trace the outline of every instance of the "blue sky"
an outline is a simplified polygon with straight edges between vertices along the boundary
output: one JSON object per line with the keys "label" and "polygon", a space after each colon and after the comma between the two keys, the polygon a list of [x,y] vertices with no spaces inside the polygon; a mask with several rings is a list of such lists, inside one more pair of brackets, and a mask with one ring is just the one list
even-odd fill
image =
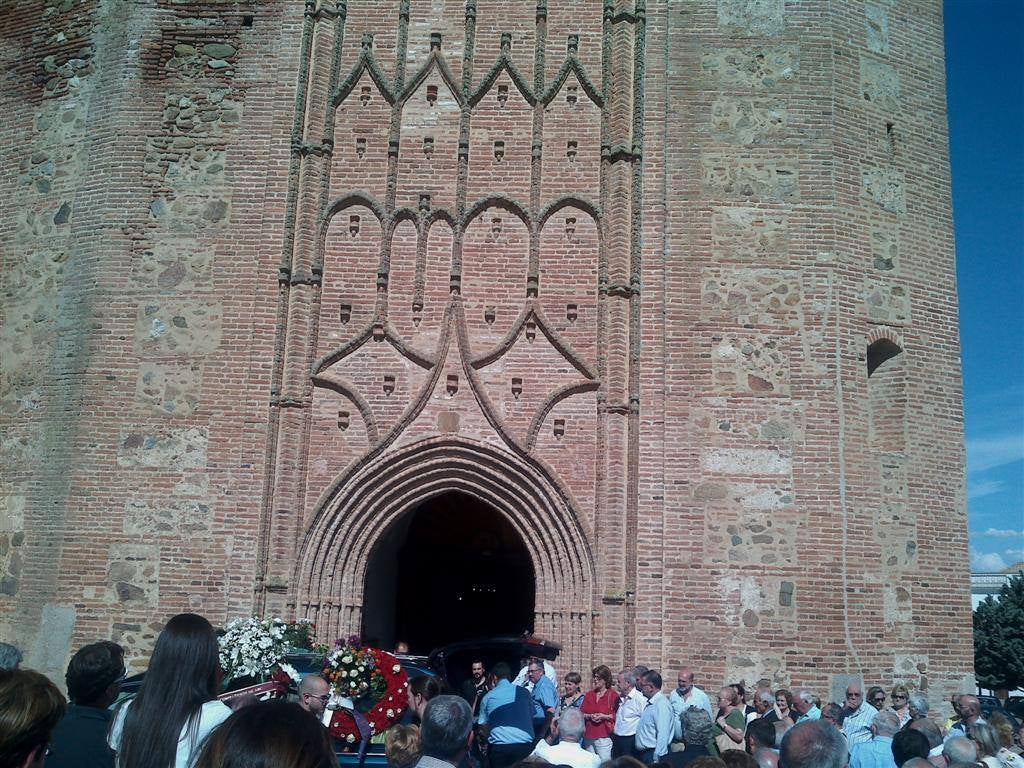
{"label": "blue sky", "polygon": [[1024,0],[945,0],[947,82],[965,401],[972,570],[999,570],[1024,559],[1024,180]]}

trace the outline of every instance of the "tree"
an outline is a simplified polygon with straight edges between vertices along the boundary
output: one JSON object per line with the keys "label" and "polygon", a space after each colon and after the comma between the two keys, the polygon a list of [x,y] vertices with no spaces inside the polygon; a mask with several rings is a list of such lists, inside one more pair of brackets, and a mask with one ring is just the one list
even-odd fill
{"label": "tree", "polygon": [[976,677],[979,685],[986,688],[1014,690],[1024,684],[1024,570],[1008,579],[1001,588],[998,598],[987,596],[973,613],[973,629]]}

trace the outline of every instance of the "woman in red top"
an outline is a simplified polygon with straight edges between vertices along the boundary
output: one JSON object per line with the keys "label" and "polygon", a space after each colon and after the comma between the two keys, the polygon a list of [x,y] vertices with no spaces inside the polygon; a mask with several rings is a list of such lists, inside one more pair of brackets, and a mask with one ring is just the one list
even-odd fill
{"label": "woman in red top", "polygon": [[603,760],[611,760],[612,735],[616,714],[619,704],[619,695],[612,685],[612,677],[610,669],[605,664],[592,669],[593,679],[593,688],[585,694],[581,710],[585,718],[585,744],[588,750],[596,754]]}

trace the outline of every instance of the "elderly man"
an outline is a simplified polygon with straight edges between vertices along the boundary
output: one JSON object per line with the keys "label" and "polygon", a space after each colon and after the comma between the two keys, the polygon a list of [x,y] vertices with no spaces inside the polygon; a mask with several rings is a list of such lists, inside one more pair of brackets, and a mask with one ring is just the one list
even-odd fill
{"label": "elderly man", "polygon": [[[756,689],[753,703],[756,713],[756,717],[765,720],[771,724],[778,720],[778,714],[774,711],[775,697],[771,688],[766,687]],[[748,719],[752,719],[748,714]]]}
{"label": "elderly man", "polygon": [[969,694],[962,694],[959,700],[960,721],[952,725],[946,737],[946,741],[957,736],[963,736],[970,737],[972,726],[977,723],[987,723],[981,716],[981,708],[980,701],[976,696]]}
{"label": "elderly man", "polygon": [[892,747],[894,735],[900,730],[900,723],[899,716],[893,711],[888,709],[877,712],[872,722],[872,739],[852,747],[850,751],[850,768],[898,768],[895,761]]}
{"label": "elderly man", "polygon": [[821,711],[816,704],[815,696],[812,692],[805,689],[800,691],[794,698],[793,705],[794,709],[799,713],[799,716],[794,723],[819,720],[821,716]]}
{"label": "elderly man", "polygon": [[583,714],[574,706],[563,711],[552,727],[552,735],[558,737],[559,741],[553,746],[541,739],[532,753],[531,757],[537,757],[553,765],[565,765],[571,768],[598,768],[602,761],[600,757],[584,749],[580,745],[584,732],[585,726]]}
{"label": "elderly man", "polygon": [[930,711],[930,706],[926,697],[919,691],[914,691],[909,694],[908,705],[908,709],[912,720],[916,720],[927,717]]}
{"label": "elderly man", "polygon": [[699,758],[711,756],[708,746],[712,741],[712,735],[713,724],[711,719],[703,709],[694,707],[685,710],[682,716],[685,748],[681,750],[671,752],[663,758],[663,762],[674,768],[684,768],[690,765]]}
{"label": "elderly man", "polygon": [[330,687],[325,679],[316,674],[310,674],[303,678],[298,687],[298,705],[318,719],[322,719],[328,702],[330,698]]}
{"label": "elderly man", "polygon": [[635,734],[647,702],[646,698],[636,687],[637,677],[632,668],[628,668],[621,671],[617,676],[616,686],[620,696],[620,704],[617,712],[612,736],[613,748],[613,757],[633,756],[635,751]]}
{"label": "elderly man", "polygon": [[856,681],[848,684],[845,694],[847,713],[843,721],[843,729],[851,749],[854,745],[870,741],[872,737],[871,724],[878,710],[865,700],[862,684]]}
{"label": "elderly man", "polygon": [[669,699],[662,692],[662,677],[656,670],[649,670],[640,680],[640,690],[648,700],[648,704],[643,713],[636,732],[635,745],[640,760],[649,765],[659,761],[668,753],[670,743],[675,731],[675,719]]}
{"label": "elderly man", "polygon": [[779,765],[785,768],[847,768],[848,763],[846,742],[841,733],[826,723],[818,721],[807,720],[789,729],[783,738],[781,744]]}
{"label": "elderly man", "polygon": [[491,669],[498,683],[483,697],[477,721],[481,734],[481,739],[487,743],[487,751],[491,768],[505,768],[529,755],[534,744],[532,721],[533,703],[529,692],[523,687],[512,685],[510,681],[511,673],[509,666],[504,662],[499,662]]}
{"label": "elderly man", "polygon": [[460,696],[442,695],[434,698],[427,704],[423,714],[420,729],[422,756],[416,764],[416,768],[450,768],[459,764],[467,753],[471,739],[473,717],[470,705]]}
{"label": "elderly man", "polygon": [[706,693],[700,688],[694,685],[694,674],[691,668],[683,667],[679,672],[677,678],[677,688],[673,690],[669,696],[669,700],[675,717],[675,728],[672,741],[678,742],[682,740],[681,716],[685,710],[694,707],[700,708],[706,711],[714,721],[714,714],[710,700]]}
{"label": "elderly man", "polygon": [[[945,742],[941,756],[944,765],[949,766],[958,763],[974,764],[978,761],[977,749],[973,741],[961,735],[956,735],[949,739]],[[933,758],[932,762],[939,766],[941,764]]]}

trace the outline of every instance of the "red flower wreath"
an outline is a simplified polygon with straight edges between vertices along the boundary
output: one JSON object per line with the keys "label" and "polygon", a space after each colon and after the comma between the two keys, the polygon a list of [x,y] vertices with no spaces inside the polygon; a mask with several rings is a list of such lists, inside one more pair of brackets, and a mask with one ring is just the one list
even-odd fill
{"label": "red flower wreath", "polygon": [[[395,656],[387,652],[373,648],[366,648],[365,652],[372,656],[374,663],[373,673],[381,676],[385,684],[385,688],[372,708],[365,715],[371,729],[371,735],[379,734],[399,721],[407,707],[408,699],[408,676]],[[346,710],[334,710],[329,727],[330,736],[350,745],[361,741],[360,733],[352,714]]]}

